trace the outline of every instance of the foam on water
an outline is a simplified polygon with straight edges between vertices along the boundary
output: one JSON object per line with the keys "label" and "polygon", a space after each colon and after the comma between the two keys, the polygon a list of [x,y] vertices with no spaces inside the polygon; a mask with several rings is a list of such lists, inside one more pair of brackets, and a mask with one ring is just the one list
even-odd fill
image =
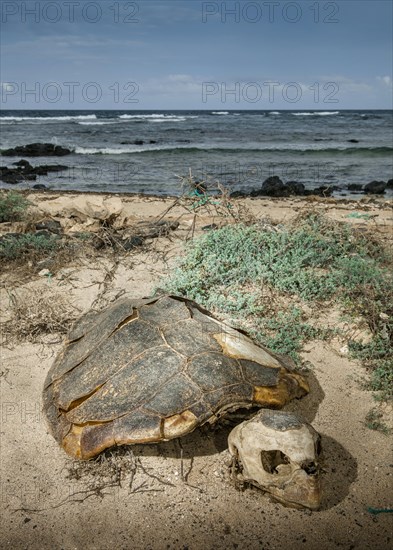
{"label": "foam on water", "polygon": [[92,120],[97,119],[96,115],[95,114],[91,115],[67,116],[51,116],[47,117],[35,116],[20,117],[16,116],[8,116],[0,117],[0,121],[14,121],[18,122],[29,121],[41,121],[46,122],[55,121],[68,122],[66,121],[88,120]]}
{"label": "foam on water", "polygon": [[326,111],[322,112],[303,112],[291,113],[295,116],[321,116],[338,115],[339,113],[339,111]]}

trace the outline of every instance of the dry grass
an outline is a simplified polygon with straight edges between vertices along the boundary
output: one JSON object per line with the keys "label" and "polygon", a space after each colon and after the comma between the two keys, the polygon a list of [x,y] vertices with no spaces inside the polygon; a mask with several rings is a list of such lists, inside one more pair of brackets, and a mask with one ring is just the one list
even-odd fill
{"label": "dry grass", "polygon": [[20,296],[15,293],[9,293],[9,301],[12,318],[1,325],[1,333],[6,342],[22,341],[35,342],[39,341],[43,336],[53,334],[63,334],[67,333],[73,321],[79,316],[80,312],[68,302],[65,296],[58,291],[51,289],[45,289],[39,288],[27,292]]}
{"label": "dry grass", "polygon": [[132,451],[129,447],[121,447],[113,449],[106,450],[94,459],[87,461],[73,461],[67,468],[67,478],[71,480],[80,481],[84,482],[87,490],[97,492],[111,486],[119,486],[130,477],[128,481],[129,487],[132,483],[132,479],[135,474],[137,466],[135,457]]}
{"label": "dry grass", "polygon": [[245,205],[242,201],[235,201],[231,199],[229,189],[215,179],[208,179],[201,181],[196,181],[190,169],[188,176],[178,176],[181,191],[181,195],[167,208],[157,221],[163,219],[174,207],[179,207],[184,211],[176,220],[180,223],[182,216],[193,215],[193,220],[189,231],[186,236],[186,240],[193,238],[199,221],[210,217],[212,225],[218,223],[220,226],[235,223],[242,223],[246,225],[257,222],[255,217]]}

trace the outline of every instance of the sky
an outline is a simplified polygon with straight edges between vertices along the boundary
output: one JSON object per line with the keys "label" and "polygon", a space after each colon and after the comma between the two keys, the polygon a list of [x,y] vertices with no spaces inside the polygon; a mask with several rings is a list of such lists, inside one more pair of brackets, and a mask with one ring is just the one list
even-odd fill
{"label": "sky", "polygon": [[298,109],[328,110],[351,109],[392,109],[393,2],[389,0],[249,1],[140,0],[133,2],[125,0],[43,0],[39,1],[1,0],[1,109],[163,110]]}

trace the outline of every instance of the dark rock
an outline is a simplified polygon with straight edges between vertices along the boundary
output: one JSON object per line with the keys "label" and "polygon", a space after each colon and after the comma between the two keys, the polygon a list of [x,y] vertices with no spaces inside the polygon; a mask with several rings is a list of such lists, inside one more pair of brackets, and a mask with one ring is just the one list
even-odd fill
{"label": "dark rock", "polygon": [[50,172],[60,172],[68,169],[68,166],[60,165],[41,165],[32,169],[32,172],[37,175],[46,175]]}
{"label": "dark rock", "polygon": [[330,197],[332,194],[334,190],[338,190],[339,189],[335,186],[324,185],[326,186],[321,186],[315,189],[313,194],[315,194],[322,197]]}
{"label": "dark rock", "polygon": [[129,141],[123,141],[119,143],[122,145],[130,145],[134,143],[130,141]]}
{"label": "dark rock", "polygon": [[12,164],[18,168],[1,167],[0,174],[0,179],[6,183],[13,184],[19,183],[23,181],[35,181],[38,175],[46,175],[50,172],[59,172],[68,169],[68,167],[63,165],[43,165],[35,167],[31,166],[29,162],[23,159]]}
{"label": "dark rock", "polygon": [[282,181],[278,176],[272,176],[267,178],[260,189],[255,189],[248,193],[239,190],[231,193],[231,198],[239,198],[248,196],[255,197],[263,196],[280,197],[288,197],[292,195],[296,195],[300,196],[305,195],[305,186],[301,183],[294,181],[290,181],[285,184]]}
{"label": "dark rock", "polygon": [[214,223],[212,224],[210,224],[202,227],[202,230],[205,231],[209,231],[218,229],[218,225]]}
{"label": "dark rock", "polygon": [[9,169],[6,167],[2,167],[0,173],[0,180],[8,184],[16,184],[21,182],[25,180],[25,176],[16,169]]}
{"label": "dark rock", "polygon": [[301,196],[305,194],[305,187],[302,183],[294,181],[290,181],[285,184],[289,188],[290,194],[297,195]]}
{"label": "dark rock", "polygon": [[12,163],[12,165],[20,167],[25,170],[31,171],[32,169],[33,171],[33,166],[27,161],[23,159],[20,159],[22,160]]}
{"label": "dark rock", "polygon": [[348,184],[347,187],[348,190],[353,191],[361,191],[363,190],[363,186],[360,184]]}
{"label": "dark rock", "polygon": [[387,181],[386,188],[391,189],[393,188],[393,179],[390,179]]}
{"label": "dark rock", "polygon": [[285,197],[289,196],[290,192],[289,190],[278,176],[271,176],[264,181],[260,189],[256,189],[250,192],[250,196],[255,197],[260,196],[281,197]]}
{"label": "dark rock", "polygon": [[134,143],[136,145],[143,145],[144,143],[144,141],[142,140],[135,140]]}
{"label": "dark rock", "polygon": [[32,188],[32,189],[39,190],[45,190],[49,188],[46,185],[42,184],[35,184]]}
{"label": "dark rock", "polygon": [[158,142],[155,140],[149,140],[149,143],[151,144],[155,144]]}
{"label": "dark rock", "polygon": [[231,193],[230,196],[232,198],[242,198],[247,196],[247,193],[243,191],[238,190]]}
{"label": "dark rock", "polygon": [[321,186],[313,189],[311,190],[306,190],[305,193],[306,196],[312,196],[329,197],[331,196],[334,190],[338,190],[339,189],[335,186],[328,186],[324,185],[326,186]]}
{"label": "dark rock", "polygon": [[60,222],[56,220],[50,219],[45,219],[35,225],[35,229],[38,230],[45,230],[50,232],[51,233],[58,234],[62,233],[62,228]]}
{"label": "dark rock", "polygon": [[63,156],[73,153],[70,149],[62,147],[57,145],[45,143],[34,143],[23,146],[19,146],[2,151],[1,154],[3,156],[25,156],[29,157],[44,156]]}
{"label": "dark rock", "polygon": [[122,245],[125,250],[128,251],[140,246],[143,245],[144,240],[145,239],[139,236],[134,236],[129,238],[122,242]]}
{"label": "dark rock", "polygon": [[364,192],[367,194],[384,194],[387,185],[385,182],[381,181],[373,181],[364,186]]}
{"label": "dark rock", "polygon": [[348,140],[347,141],[347,142],[354,143],[359,143],[359,140],[355,139],[350,139]]}
{"label": "dark rock", "polygon": [[260,190],[260,194],[273,197],[284,197],[289,196],[290,192],[289,190],[278,176],[271,176],[264,181]]}

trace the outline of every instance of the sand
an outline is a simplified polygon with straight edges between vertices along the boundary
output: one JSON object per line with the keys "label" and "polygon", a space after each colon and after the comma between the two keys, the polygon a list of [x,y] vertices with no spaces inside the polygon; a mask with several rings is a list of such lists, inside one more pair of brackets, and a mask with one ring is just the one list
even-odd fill
{"label": "sand", "polygon": [[[16,549],[190,549],[332,549],[388,549],[392,543],[393,514],[371,514],[367,508],[393,508],[393,466],[391,440],[386,436],[365,426],[365,416],[374,404],[371,392],[365,390],[359,382],[365,374],[365,370],[342,351],[343,342],[311,342],[301,355],[313,365],[310,375],[311,394],[288,407],[302,415],[321,433],[324,451],[323,476],[324,496],[321,510],[313,512],[285,508],[256,489],[237,490],[231,481],[228,467],[229,457],[226,440],[229,426],[198,430],[181,440],[149,446],[136,446],[122,463],[121,455],[114,459],[120,470],[121,485],[102,479],[102,464],[91,465],[78,476],[79,466],[62,451],[49,433],[41,411],[41,392],[45,376],[61,346],[63,335],[53,333],[43,336],[35,343],[20,341],[6,344],[1,348],[0,388],[1,408],[0,449],[1,510],[0,547]],[[193,222],[193,214],[186,212],[180,206],[170,210],[165,218],[175,219],[182,213],[179,229],[170,236],[154,239],[145,249],[134,251],[120,258],[104,254],[75,260],[50,277],[37,274],[27,277],[17,270],[4,272],[0,275],[2,320],[13,319],[8,296],[13,293],[22,299],[31,295],[62,297],[80,312],[105,305],[120,295],[147,296],[167,272],[182,249]],[[368,199],[353,201],[286,199],[242,199],[258,220],[268,217],[279,223],[285,222],[310,206],[326,213],[332,218],[374,228],[387,240],[391,238],[393,215],[389,201]],[[69,193],[35,193],[28,196],[44,212],[60,219],[68,209],[93,203],[102,213],[103,199],[108,200],[107,211],[118,208],[110,196]],[[118,196],[121,203],[122,223],[131,226],[139,221],[156,219],[173,203],[173,199]],[[196,232],[205,224],[224,221],[207,215],[197,219]],[[78,223],[82,229],[95,221],[87,218],[66,225],[68,231]],[[369,214],[367,218],[352,217],[354,213]]]}

